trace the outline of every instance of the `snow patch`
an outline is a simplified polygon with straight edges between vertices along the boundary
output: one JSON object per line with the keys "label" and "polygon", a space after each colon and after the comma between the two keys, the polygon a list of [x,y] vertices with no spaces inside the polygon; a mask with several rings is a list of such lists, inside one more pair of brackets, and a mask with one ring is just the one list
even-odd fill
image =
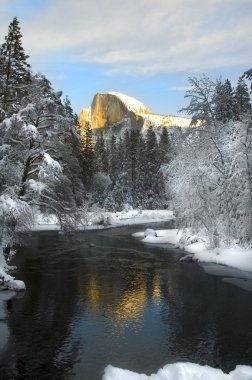
{"label": "snow patch", "polygon": [[149,228],[145,230],[144,235],[146,237],[148,236],[157,237],[157,232],[154,230]]}
{"label": "snow patch", "polygon": [[5,287],[6,287],[11,290],[18,291],[23,291],[26,289],[25,284],[23,281],[19,280],[15,280],[15,278],[7,274],[1,266],[0,268],[0,279],[3,280]]}
{"label": "snow patch", "polygon": [[183,235],[182,231],[177,229],[171,229],[167,230],[156,230],[156,236],[151,236],[149,235],[145,236],[145,232],[138,232],[133,234],[132,236],[136,237],[143,238],[142,241],[146,243],[155,244],[164,244],[168,243],[176,245],[178,244]]}
{"label": "snow patch", "polygon": [[188,230],[169,229],[171,230],[156,230],[156,236],[147,235],[145,238],[145,233],[143,232],[133,234],[134,237],[143,238],[142,241],[146,243],[155,244],[173,244],[183,249],[193,255],[193,260],[199,262],[212,263],[230,266],[231,267],[236,268],[242,271],[252,272],[252,248],[243,248],[237,245],[229,247],[224,246],[219,248],[211,249],[207,243],[195,235],[190,235]]}
{"label": "snow patch", "polygon": [[142,112],[143,113],[149,113],[150,111],[146,106],[145,104],[134,98],[118,92],[110,92],[107,94],[113,95],[119,98],[127,107],[130,111],[134,111],[138,113]]}
{"label": "snow patch", "polygon": [[252,249],[247,249],[240,247],[231,247],[217,248],[213,250],[209,250],[204,247],[196,247],[195,251],[194,248],[195,244],[193,244],[191,249],[195,252],[194,258],[201,262],[210,262],[230,266],[238,269],[244,271],[252,272]]}
{"label": "snow patch", "polygon": [[28,124],[30,125],[24,125],[22,128],[24,137],[25,136],[31,138],[37,138],[39,134],[39,133],[37,129],[34,125]]}
{"label": "snow patch", "polygon": [[31,190],[40,194],[46,187],[47,186],[43,183],[39,181],[33,180],[35,179],[31,179],[28,181],[28,185]]}
{"label": "snow patch", "polygon": [[232,371],[228,374],[224,373],[221,369],[216,369],[206,365],[202,366],[198,364],[188,363],[175,363],[166,365],[155,374],[148,376],[144,374],[138,374],[134,372],[127,370],[114,367],[110,365],[106,367],[102,380],[204,380],[252,380],[252,367],[243,365],[239,365]]}
{"label": "snow patch", "polygon": [[44,153],[44,161],[47,165],[59,170],[60,171],[62,171],[62,168],[60,164],[55,160],[47,153]]}

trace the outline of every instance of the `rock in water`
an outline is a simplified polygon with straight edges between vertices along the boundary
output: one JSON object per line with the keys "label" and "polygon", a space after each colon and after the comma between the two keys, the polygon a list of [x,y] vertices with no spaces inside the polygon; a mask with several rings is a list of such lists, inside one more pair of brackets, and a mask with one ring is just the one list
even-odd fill
{"label": "rock in water", "polygon": [[151,229],[146,229],[144,233],[144,237],[150,236],[157,237],[157,232],[155,230]]}

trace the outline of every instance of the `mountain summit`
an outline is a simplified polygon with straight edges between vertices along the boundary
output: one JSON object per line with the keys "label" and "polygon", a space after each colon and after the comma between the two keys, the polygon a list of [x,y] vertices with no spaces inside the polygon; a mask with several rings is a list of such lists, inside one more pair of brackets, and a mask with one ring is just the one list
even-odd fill
{"label": "mountain summit", "polygon": [[79,120],[81,127],[85,128],[88,123],[92,129],[96,130],[102,128],[106,128],[120,129],[124,127],[130,127],[144,130],[151,126],[155,128],[164,126],[169,127],[190,127],[191,119],[187,117],[182,117],[170,115],[165,115],[153,114],[145,104],[138,100],[124,94],[117,92],[109,92],[107,93],[97,93],[94,98],[90,107],[82,110],[79,116]]}

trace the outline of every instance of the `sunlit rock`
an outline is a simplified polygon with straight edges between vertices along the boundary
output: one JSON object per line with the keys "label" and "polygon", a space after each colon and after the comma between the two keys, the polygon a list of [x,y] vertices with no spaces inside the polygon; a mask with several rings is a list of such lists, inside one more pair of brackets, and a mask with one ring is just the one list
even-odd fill
{"label": "sunlit rock", "polygon": [[135,128],[143,131],[147,130],[150,125],[154,128],[166,126],[167,127],[190,127],[191,122],[191,118],[171,115],[167,115],[153,114],[145,104],[129,96],[116,92],[111,92],[107,93],[99,93],[95,95],[92,104],[89,108],[82,110],[79,116],[79,121],[81,128],[85,128],[88,124],[93,130],[99,130],[104,127],[106,131],[113,129],[113,133],[123,128]]}

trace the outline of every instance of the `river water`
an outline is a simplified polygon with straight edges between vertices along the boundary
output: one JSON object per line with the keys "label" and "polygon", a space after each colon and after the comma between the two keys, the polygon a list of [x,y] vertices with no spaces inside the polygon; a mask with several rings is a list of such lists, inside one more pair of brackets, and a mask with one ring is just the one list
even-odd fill
{"label": "river water", "polygon": [[238,364],[252,364],[252,293],[224,281],[219,277],[207,273],[198,265],[178,262],[183,253],[171,247],[146,245],[130,236],[134,232],[143,230],[145,226],[74,233],[70,236],[61,235],[56,232],[33,233],[29,238],[29,245],[20,249],[13,263],[18,266],[16,277],[26,282],[27,289],[25,293],[15,295],[4,303],[4,312],[0,313],[0,366],[0,379],[56,379],[101,380],[104,368],[109,364],[138,372],[153,373],[165,364],[180,361],[187,361],[208,365],[230,371]]}

